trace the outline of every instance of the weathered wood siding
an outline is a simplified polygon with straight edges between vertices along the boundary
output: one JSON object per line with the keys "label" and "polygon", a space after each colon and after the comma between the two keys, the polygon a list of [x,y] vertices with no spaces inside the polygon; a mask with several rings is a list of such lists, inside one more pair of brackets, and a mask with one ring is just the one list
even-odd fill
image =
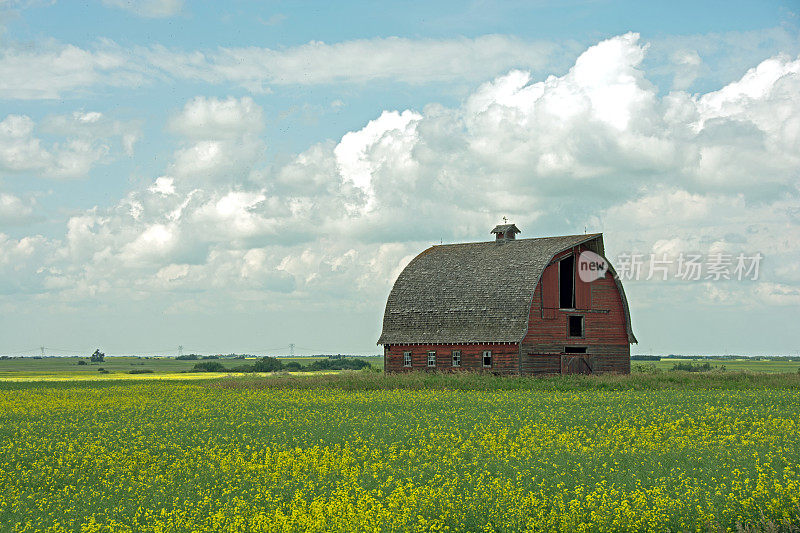
{"label": "weathered wood siding", "polygon": [[[593,371],[630,373],[630,352],[624,311],[621,296],[615,282],[610,276],[586,284],[576,276],[576,308],[572,310],[558,309],[558,265],[554,263],[546,268],[535,290],[530,311],[528,331],[521,344],[521,373],[561,373],[561,356],[567,347],[585,347],[587,355],[592,355]],[[569,315],[579,315],[584,317],[584,338],[569,336]],[[567,250],[555,258],[558,259],[573,252]]]}
{"label": "weathered wood siding", "polygon": [[[486,344],[436,344],[392,345],[385,349],[385,372],[402,372],[414,370],[439,371],[449,372],[466,370],[475,371],[484,371],[496,373],[515,373],[519,371],[519,344],[498,344],[488,343]],[[484,368],[482,359],[484,350],[490,350],[492,354],[492,368]],[[461,367],[452,367],[452,350],[461,350]],[[403,367],[403,354],[409,350],[412,354],[412,367]],[[428,367],[427,361],[429,351],[436,351],[436,367]]]}

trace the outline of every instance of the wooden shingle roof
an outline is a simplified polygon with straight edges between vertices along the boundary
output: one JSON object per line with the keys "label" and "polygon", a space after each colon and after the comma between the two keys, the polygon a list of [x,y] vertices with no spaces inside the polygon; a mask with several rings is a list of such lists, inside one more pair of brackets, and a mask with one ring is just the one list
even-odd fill
{"label": "wooden shingle roof", "polygon": [[[599,254],[603,254],[602,234],[566,236],[431,246],[414,258],[398,277],[388,298],[385,310],[382,333],[377,344],[499,342],[520,342],[527,332],[529,312],[535,288],[544,269],[557,253],[584,243]],[[627,305],[623,292],[622,297],[627,316]]]}

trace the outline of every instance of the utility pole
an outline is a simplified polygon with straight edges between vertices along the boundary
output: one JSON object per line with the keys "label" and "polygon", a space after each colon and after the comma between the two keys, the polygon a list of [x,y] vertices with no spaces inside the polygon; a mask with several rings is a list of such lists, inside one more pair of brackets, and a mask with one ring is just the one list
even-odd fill
{"label": "utility pole", "polygon": [[290,343],[289,345],[290,351],[290,357],[294,357],[294,351],[295,345],[294,343]]}
{"label": "utility pole", "polygon": [[183,356],[183,346],[181,345],[179,345],[178,349],[179,353],[179,357],[182,356]]}
{"label": "utility pole", "polygon": [[45,348],[46,347],[42,346],[40,348],[41,350],[41,354],[43,358],[45,354]]}

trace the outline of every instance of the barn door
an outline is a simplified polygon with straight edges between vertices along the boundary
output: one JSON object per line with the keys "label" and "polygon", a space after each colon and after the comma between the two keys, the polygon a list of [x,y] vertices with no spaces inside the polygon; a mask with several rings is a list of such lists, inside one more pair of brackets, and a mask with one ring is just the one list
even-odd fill
{"label": "barn door", "polygon": [[594,359],[592,355],[580,354],[567,354],[561,356],[561,370],[562,374],[592,374],[594,366]]}

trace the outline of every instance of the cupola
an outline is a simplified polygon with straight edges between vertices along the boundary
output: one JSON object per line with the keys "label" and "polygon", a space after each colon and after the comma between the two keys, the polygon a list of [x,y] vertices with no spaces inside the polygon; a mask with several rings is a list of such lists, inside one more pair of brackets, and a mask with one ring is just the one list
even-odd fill
{"label": "cupola", "polygon": [[496,235],[496,242],[503,242],[513,240],[515,240],[515,235],[521,231],[515,226],[517,225],[505,223],[505,224],[498,225],[490,232]]}

